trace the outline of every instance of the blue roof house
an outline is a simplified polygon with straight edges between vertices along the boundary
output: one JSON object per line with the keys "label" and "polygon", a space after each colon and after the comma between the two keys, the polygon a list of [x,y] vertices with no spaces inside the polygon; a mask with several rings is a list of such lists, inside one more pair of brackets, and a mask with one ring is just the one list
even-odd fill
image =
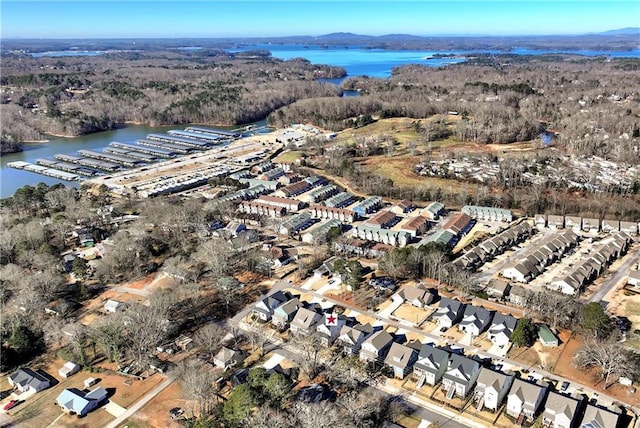
{"label": "blue roof house", "polygon": [[86,393],[76,388],[70,388],[63,390],[57,398],[56,403],[66,412],[80,416],[84,416],[99,406],[107,397],[107,392],[105,388],[99,387],[87,393]]}

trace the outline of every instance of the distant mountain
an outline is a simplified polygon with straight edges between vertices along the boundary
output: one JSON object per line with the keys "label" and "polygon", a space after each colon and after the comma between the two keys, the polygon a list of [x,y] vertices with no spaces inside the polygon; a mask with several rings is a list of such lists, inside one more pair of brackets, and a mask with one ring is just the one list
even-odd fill
{"label": "distant mountain", "polygon": [[640,27],[626,27],[626,28],[610,30],[604,32],[598,33],[596,34],[603,35],[633,35],[637,34],[640,35]]}
{"label": "distant mountain", "polygon": [[322,35],[315,37],[316,39],[331,40],[340,40],[357,39],[361,39],[365,38],[367,39],[374,38],[374,36],[366,35],[360,35],[348,32],[336,32],[333,33]]}

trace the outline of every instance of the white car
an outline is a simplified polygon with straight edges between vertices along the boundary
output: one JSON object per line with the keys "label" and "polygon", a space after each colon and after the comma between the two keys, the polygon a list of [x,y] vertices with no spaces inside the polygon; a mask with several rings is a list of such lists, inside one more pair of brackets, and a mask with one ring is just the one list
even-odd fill
{"label": "white car", "polygon": [[328,281],[328,285],[334,286],[335,285],[339,285],[341,283],[341,279],[339,278],[333,278]]}

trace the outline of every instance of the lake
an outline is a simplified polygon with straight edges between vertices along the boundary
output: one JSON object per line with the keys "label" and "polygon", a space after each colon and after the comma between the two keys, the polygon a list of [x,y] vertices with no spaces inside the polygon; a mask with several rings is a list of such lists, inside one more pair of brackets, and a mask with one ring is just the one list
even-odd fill
{"label": "lake", "polygon": [[[272,52],[273,57],[287,60],[300,57],[305,58],[314,63],[345,67],[349,76],[364,75],[383,78],[390,76],[392,67],[409,64],[420,64],[437,67],[465,61],[457,57],[433,58],[436,54],[463,55],[464,51],[429,51],[366,49],[358,46],[325,48],[317,46],[260,44],[248,46],[230,51],[236,52],[259,49],[266,49]],[[187,125],[158,128],[144,126],[130,126],[112,131],[102,132],[76,138],[51,138],[50,142],[39,144],[26,144],[23,152],[1,156],[0,185],[0,197],[7,197],[13,194],[18,188],[28,184],[34,185],[40,182],[55,184],[63,181],[33,173],[7,167],[6,163],[14,161],[25,161],[33,163],[39,158],[52,159],[53,155],[60,153],[71,154],[80,148],[89,149],[99,149],[105,147],[112,141],[132,143],[152,132],[161,132],[171,129],[183,129]],[[536,55],[550,53],[567,53],[588,56],[631,57],[636,58],[640,57],[640,49],[623,52],[595,51],[556,51],[550,50],[540,51],[517,47],[508,52],[492,51],[475,51],[482,53],[510,53],[522,55]],[[66,56],[101,55],[106,51],[85,51],[70,50],[33,54],[40,56]],[[199,50],[200,46],[183,46],[180,50]],[[357,91],[347,91],[344,96],[358,96]],[[338,84],[344,79],[325,79],[331,83]],[[67,185],[79,185],[76,183],[63,182]]]}
{"label": "lake", "polygon": [[[240,49],[231,49],[230,52],[241,52],[249,50],[269,50],[274,58],[284,59],[303,58],[307,59],[312,63],[333,65],[342,67],[346,69],[348,76],[366,75],[372,77],[386,78],[390,76],[393,67],[410,64],[419,64],[436,67],[445,66],[450,64],[464,62],[465,58],[455,57],[470,53],[537,55],[553,53],[562,53],[589,56],[606,56],[620,58],[630,57],[635,58],[640,57],[640,49],[616,52],[612,51],[564,50],[533,50],[525,48],[517,47],[509,51],[486,50],[466,51],[453,50],[449,51],[399,50],[369,49],[355,46],[343,47],[330,47],[326,48],[319,46],[257,44],[245,46]],[[436,54],[445,55],[454,55],[454,57],[432,58]]]}

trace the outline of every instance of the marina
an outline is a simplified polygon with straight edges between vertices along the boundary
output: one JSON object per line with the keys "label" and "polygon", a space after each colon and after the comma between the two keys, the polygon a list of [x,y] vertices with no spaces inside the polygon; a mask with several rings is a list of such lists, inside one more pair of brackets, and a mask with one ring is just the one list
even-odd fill
{"label": "marina", "polygon": [[[66,154],[62,153],[53,154],[53,160],[40,157],[6,162],[8,167],[66,181],[78,181],[102,176],[106,173],[115,173],[152,164],[159,166],[176,157],[198,153],[198,155],[208,153],[216,159],[225,158],[223,154],[218,152],[225,149],[221,148],[242,135],[237,132],[201,127],[194,127],[188,130],[168,129],[162,133],[146,133],[143,139],[139,133],[131,143],[122,143],[117,141],[105,142],[103,146],[77,147],[75,153]],[[187,176],[166,180],[161,184],[157,183],[145,192],[149,196],[193,188],[201,185],[211,178],[227,172],[223,167],[215,170],[195,171]]]}

